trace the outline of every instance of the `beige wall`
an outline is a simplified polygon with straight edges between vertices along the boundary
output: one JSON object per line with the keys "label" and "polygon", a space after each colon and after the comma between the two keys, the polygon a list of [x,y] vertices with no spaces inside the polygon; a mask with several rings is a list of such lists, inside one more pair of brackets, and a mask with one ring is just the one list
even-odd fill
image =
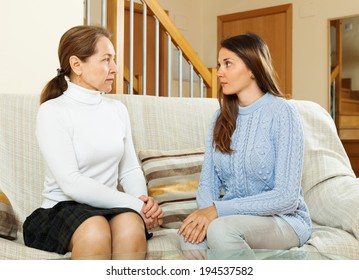
{"label": "beige wall", "polygon": [[27,93],[32,94],[41,92],[42,89],[46,82],[56,75],[56,70],[59,66],[57,56],[57,49],[59,40],[62,34],[71,26],[78,25],[83,23],[83,0],[18,0],[14,1],[8,0],[1,0],[0,5],[0,28],[1,32],[0,55],[0,93]]}
{"label": "beige wall", "polygon": [[[189,10],[190,29],[184,34],[188,41],[196,46],[195,49],[199,51],[200,56],[208,67],[215,67],[217,54],[217,16],[222,15],[267,7],[291,3],[293,4],[293,98],[298,99],[305,99],[317,102],[325,108],[329,109],[328,80],[329,82],[328,20],[335,18],[359,14],[359,1],[355,0],[257,0],[240,0],[192,0],[188,1],[178,0],[159,0],[160,3],[169,10],[172,17],[175,18],[177,13],[184,14]],[[186,9],[183,3],[189,4]],[[199,13],[198,17],[195,13]]]}

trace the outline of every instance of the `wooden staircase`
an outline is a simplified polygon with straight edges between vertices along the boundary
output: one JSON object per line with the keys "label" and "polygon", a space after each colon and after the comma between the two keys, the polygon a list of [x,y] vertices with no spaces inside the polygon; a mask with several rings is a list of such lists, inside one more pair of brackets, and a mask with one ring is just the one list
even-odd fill
{"label": "wooden staircase", "polygon": [[352,91],[351,78],[343,78],[342,81],[340,94],[338,96],[337,100],[338,104],[337,111],[337,123],[338,133],[341,140],[344,146],[349,157],[354,171],[358,178],[359,174],[359,91]]}
{"label": "wooden staircase", "polygon": [[334,100],[334,116],[338,134],[349,157],[352,167],[357,177],[359,177],[359,91],[355,90],[352,90],[351,79],[342,77],[343,57],[342,58],[343,48],[342,35],[343,29],[341,20],[334,20],[330,22],[331,28],[334,28],[335,32],[335,39],[334,46],[330,46],[333,51],[334,49],[334,65],[332,65],[330,83],[332,98],[332,103]]}
{"label": "wooden staircase", "polygon": [[[217,68],[207,68],[198,55],[172,21],[164,9],[162,9],[157,0],[142,0],[137,2],[126,0],[107,0],[107,27],[113,35],[112,39],[116,52],[116,63],[119,69],[113,89],[111,93],[123,93],[127,82],[129,85],[130,93],[154,95],[155,90],[152,89],[146,76],[157,72],[154,66],[156,63],[156,59],[150,62],[146,59],[148,63],[145,76],[142,71],[135,69],[136,65],[131,66],[130,57],[136,56],[136,61],[132,63],[138,62],[137,69],[142,69],[144,49],[146,54],[150,53],[151,43],[155,44],[155,38],[149,39],[151,31],[145,40],[140,39],[143,29],[143,23],[136,25],[136,32],[133,33],[133,49],[129,45],[131,32],[129,31],[131,6],[135,12],[139,13],[133,17],[146,18],[146,30],[148,31],[150,25],[158,25],[154,23],[154,18],[158,21],[159,29],[159,57],[158,61],[161,67],[159,71],[158,80],[160,96],[171,96],[172,83],[175,79],[171,77],[172,69],[172,52],[174,49],[179,50],[183,59],[190,64],[193,71],[200,81],[199,88],[205,88],[205,97],[212,98],[217,97],[218,86],[217,81]],[[182,74],[175,80],[178,85],[178,95],[181,95],[182,83],[183,83]],[[146,43],[146,50],[141,45],[144,40]],[[152,46],[152,50],[155,50],[156,46]],[[132,51],[134,55],[127,55]],[[142,11],[146,11],[144,17]],[[178,59],[182,64],[182,59]]]}

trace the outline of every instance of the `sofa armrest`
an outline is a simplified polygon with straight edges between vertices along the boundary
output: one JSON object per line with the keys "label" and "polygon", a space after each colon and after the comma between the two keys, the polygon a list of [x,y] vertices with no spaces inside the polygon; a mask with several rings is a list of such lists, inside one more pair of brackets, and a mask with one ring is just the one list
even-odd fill
{"label": "sofa armrest", "polygon": [[350,176],[337,176],[324,181],[311,188],[305,195],[305,199],[309,208],[311,217],[314,222],[323,225],[342,229],[354,235],[359,241],[359,178],[354,178]]}

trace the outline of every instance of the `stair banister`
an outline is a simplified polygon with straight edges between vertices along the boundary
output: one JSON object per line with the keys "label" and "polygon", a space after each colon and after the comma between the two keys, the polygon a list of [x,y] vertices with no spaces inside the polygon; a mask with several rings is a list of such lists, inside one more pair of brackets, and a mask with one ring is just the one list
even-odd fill
{"label": "stair banister", "polygon": [[[217,97],[217,76],[216,78],[217,68],[208,69],[204,64],[184,37],[171,20],[167,14],[160,6],[156,0],[141,0],[145,11],[143,15],[144,20],[148,12],[154,15],[156,25],[155,68],[156,77],[155,84],[155,95],[159,95],[159,48],[159,25],[161,25],[168,36],[168,51],[167,58],[168,62],[167,69],[171,69],[171,59],[172,42],[175,48],[179,49],[179,61],[182,56],[188,61],[190,69],[189,79],[191,88],[190,91],[190,96],[193,96],[193,75],[194,71],[199,76],[200,90],[201,97],[206,96],[203,92],[204,85],[207,89],[207,97]],[[135,90],[138,94],[146,92],[146,65],[143,65],[143,75],[136,78],[133,72],[133,34],[130,33],[129,47],[131,52],[129,66],[127,69],[123,63],[124,43],[124,9],[126,0],[101,0],[106,7],[106,11],[117,11],[114,13],[107,13],[106,23],[113,35],[113,42],[115,46],[117,55],[116,61],[119,68],[119,72],[116,79],[115,86],[117,92],[122,91],[124,79],[121,82],[121,77],[130,82],[129,90],[131,94]],[[167,91],[169,96],[171,95],[171,86],[172,82],[171,71],[168,71]],[[130,0],[130,25],[133,31],[133,9],[134,1]],[[89,6],[86,0],[87,12],[86,20],[88,25],[89,13]],[[144,49],[146,48],[146,34],[143,35]],[[146,63],[146,54],[143,50],[143,61]],[[146,20],[143,23],[143,30],[146,30]],[[177,64],[181,67],[182,60]],[[182,80],[182,74],[178,76]],[[179,68],[181,74],[183,69]],[[181,85],[179,85],[179,90],[181,89]],[[103,21],[102,25],[106,25]]]}

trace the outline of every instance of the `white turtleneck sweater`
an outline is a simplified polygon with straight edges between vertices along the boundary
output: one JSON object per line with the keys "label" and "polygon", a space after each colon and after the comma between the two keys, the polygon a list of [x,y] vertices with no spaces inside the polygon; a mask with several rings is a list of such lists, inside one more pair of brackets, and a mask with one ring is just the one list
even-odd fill
{"label": "white turtleneck sweater", "polygon": [[[144,177],[136,156],[133,144],[129,117],[126,107],[119,101],[104,97],[97,91],[91,91],[68,82],[68,89],[60,97],[47,101],[40,106],[37,118],[36,134],[41,151],[46,163],[46,167],[42,208],[49,208],[61,201],[67,201],[71,200],[101,208],[127,207],[140,212],[144,203],[137,197],[148,194]],[[117,191],[118,179],[126,192]]]}

